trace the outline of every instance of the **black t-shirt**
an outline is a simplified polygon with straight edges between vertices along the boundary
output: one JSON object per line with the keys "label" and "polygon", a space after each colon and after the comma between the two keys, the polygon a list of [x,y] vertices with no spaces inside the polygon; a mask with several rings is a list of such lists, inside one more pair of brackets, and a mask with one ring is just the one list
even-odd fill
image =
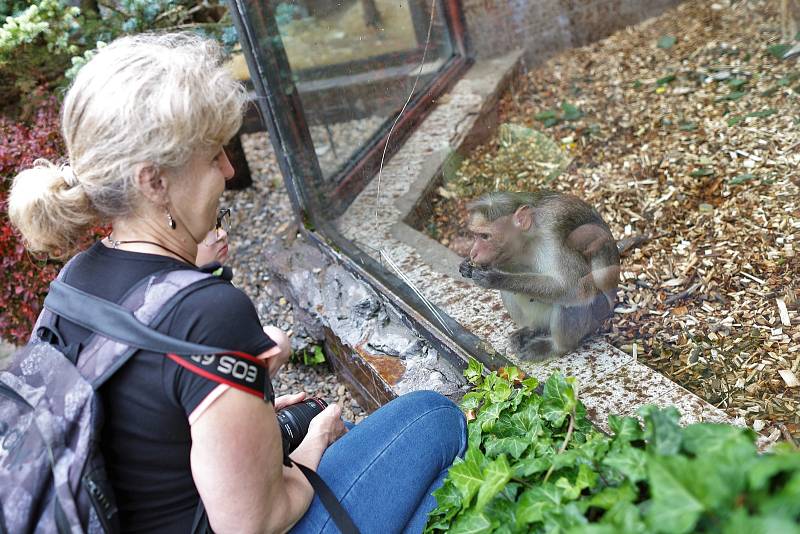
{"label": "black t-shirt", "polygon": [[[188,416],[218,384],[180,366],[162,354],[144,351],[139,351],[100,388],[105,414],[101,445],[120,511],[120,519],[124,532],[173,533],[190,531],[199,498],[191,475],[190,462],[191,439]],[[244,293],[227,282],[221,281],[189,293],[158,326],[159,331],[180,339],[258,355],[276,345],[263,331],[253,304]],[[64,278],[67,283],[99,297],[119,303],[129,289],[144,277],[162,270],[191,268],[184,263],[164,256],[111,249],[99,242],[78,256]],[[89,337],[90,331],[61,318],[56,325],[66,344],[83,342]]]}

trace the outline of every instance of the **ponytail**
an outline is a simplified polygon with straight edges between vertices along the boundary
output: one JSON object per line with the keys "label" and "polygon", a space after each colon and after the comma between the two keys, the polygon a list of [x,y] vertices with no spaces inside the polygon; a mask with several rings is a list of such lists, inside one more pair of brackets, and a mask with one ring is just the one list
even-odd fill
{"label": "ponytail", "polygon": [[44,159],[35,160],[33,167],[19,173],[14,179],[8,202],[8,212],[11,222],[22,234],[26,248],[33,252],[42,252],[56,258],[64,258],[74,252],[79,241],[97,220],[97,215],[79,179],[68,165],[59,167]]}

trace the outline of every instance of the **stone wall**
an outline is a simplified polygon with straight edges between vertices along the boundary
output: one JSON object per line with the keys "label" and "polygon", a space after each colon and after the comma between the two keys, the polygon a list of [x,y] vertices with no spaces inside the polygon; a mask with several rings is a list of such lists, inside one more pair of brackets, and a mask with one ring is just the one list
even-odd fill
{"label": "stone wall", "polygon": [[557,52],[567,48],[584,45],[603,38],[620,29],[657,15],[680,2],[680,0],[461,0],[473,54],[477,57],[494,57],[514,49],[524,48],[526,62],[529,66],[540,62]]}

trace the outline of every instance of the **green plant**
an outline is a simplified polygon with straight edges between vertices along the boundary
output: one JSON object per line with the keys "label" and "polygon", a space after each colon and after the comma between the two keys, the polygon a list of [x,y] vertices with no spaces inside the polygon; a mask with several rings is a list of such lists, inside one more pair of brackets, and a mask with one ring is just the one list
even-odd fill
{"label": "green plant", "polygon": [[294,363],[301,363],[308,366],[315,366],[326,362],[326,358],[323,351],[322,347],[318,345],[311,347],[297,353],[293,353],[291,358]]}
{"label": "green plant", "polygon": [[426,532],[475,533],[483,532],[614,533],[763,532],[800,533],[800,453],[787,445],[776,447],[771,454],[759,455],[754,444],[755,434],[750,430],[722,424],[697,424],[682,428],[678,425],[679,413],[674,407],[664,409],[648,406],[639,411],[644,425],[635,417],[608,417],[613,436],[602,434],[589,424],[573,379],[553,374],[537,394],[537,380],[525,377],[514,367],[485,375],[481,365],[472,360],[465,374],[475,388],[461,402],[468,418],[469,446],[464,459],[453,464],[442,487],[434,493],[439,506],[430,514]]}
{"label": "green plant", "polygon": [[22,11],[16,11],[14,16],[6,17],[0,29],[0,109],[12,106],[18,101],[21,95],[32,93],[36,87],[42,86],[46,92],[62,78],[65,64],[67,65],[71,56],[79,52],[80,48],[75,41],[80,31],[80,10],[59,0],[38,0]]}
{"label": "green plant", "polygon": [[[0,338],[19,344],[27,342],[35,320],[39,313],[50,282],[63,264],[59,261],[38,259],[26,252],[21,237],[11,225],[8,219],[6,206],[8,191],[15,175],[21,170],[30,166],[37,157],[58,161],[64,155],[64,147],[59,131],[58,104],[57,99],[51,98],[43,101],[30,122],[13,121],[0,116],[0,138],[3,142],[0,146],[0,210],[3,214],[0,220],[0,311]],[[107,228],[99,227],[90,230],[86,237],[87,243],[101,235],[107,234]]]}
{"label": "green plant", "polygon": [[37,0],[24,8],[18,1],[0,0],[0,15],[5,15],[0,30],[0,108],[8,115],[25,116],[24,110],[17,105],[22,95],[28,95],[38,87],[42,93],[51,94],[54,89],[65,86],[91,56],[93,50],[120,36],[148,31],[193,31],[217,39],[229,53],[238,40],[224,0],[208,0],[201,2],[190,0],[85,0],[80,3],[83,9],[76,7],[69,0]]}

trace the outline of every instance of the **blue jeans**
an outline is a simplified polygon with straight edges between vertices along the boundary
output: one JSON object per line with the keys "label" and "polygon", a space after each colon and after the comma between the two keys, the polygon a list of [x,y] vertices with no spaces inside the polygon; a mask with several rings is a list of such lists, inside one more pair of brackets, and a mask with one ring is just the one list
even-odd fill
{"label": "blue jeans", "polygon": [[[317,471],[341,502],[362,534],[417,533],[422,532],[429,512],[437,505],[431,493],[441,485],[449,467],[456,458],[463,456],[467,443],[465,418],[457,406],[440,394],[430,391],[418,391],[401,396],[383,406],[349,431],[326,450]],[[339,532],[321,501],[315,496],[308,511],[292,529],[292,533],[334,533]]]}

